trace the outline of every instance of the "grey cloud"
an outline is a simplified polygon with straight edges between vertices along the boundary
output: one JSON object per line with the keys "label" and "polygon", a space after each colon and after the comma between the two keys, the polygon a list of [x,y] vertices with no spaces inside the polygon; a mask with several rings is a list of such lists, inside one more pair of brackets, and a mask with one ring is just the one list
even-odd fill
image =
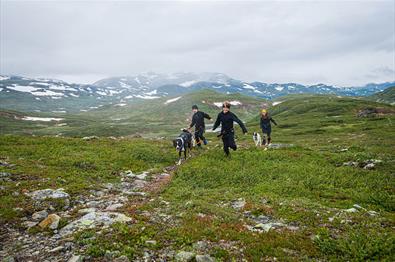
{"label": "grey cloud", "polygon": [[395,71],[395,48],[394,1],[360,1],[262,2],[107,2],[100,1],[76,2],[22,2],[2,1],[0,13],[0,73],[36,76],[64,77],[74,81],[91,82],[100,77],[116,75],[130,75],[145,71],[169,72],[188,71],[204,72],[211,71],[225,73],[233,77],[251,81],[315,83],[320,82],[342,85],[354,85],[374,81],[395,81],[394,76],[385,70],[375,71],[379,67]]}

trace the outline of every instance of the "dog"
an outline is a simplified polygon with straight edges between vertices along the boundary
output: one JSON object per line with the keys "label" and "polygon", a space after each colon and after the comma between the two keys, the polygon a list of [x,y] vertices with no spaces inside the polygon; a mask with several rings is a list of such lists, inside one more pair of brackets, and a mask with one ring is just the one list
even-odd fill
{"label": "dog", "polygon": [[253,134],[253,139],[256,147],[260,146],[262,145],[262,141],[261,136],[259,133],[255,132]]}
{"label": "dog", "polygon": [[[182,161],[182,152],[184,152],[184,157],[185,161],[187,158],[187,154],[188,152],[190,157],[190,152],[192,148],[192,134],[186,129],[182,129],[182,133],[175,139],[173,141],[173,145],[178,153],[178,160],[177,165],[180,165]],[[189,149],[189,153],[188,151]]]}

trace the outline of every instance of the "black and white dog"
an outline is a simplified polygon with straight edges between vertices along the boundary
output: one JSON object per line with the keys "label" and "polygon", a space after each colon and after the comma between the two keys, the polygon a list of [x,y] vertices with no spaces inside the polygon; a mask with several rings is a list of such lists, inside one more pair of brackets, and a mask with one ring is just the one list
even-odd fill
{"label": "black and white dog", "polygon": [[173,141],[173,145],[176,149],[178,152],[179,157],[177,165],[180,165],[182,160],[181,156],[182,154],[183,151],[184,153],[184,158],[186,161],[187,157],[187,152],[189,149],[189,154],[190,156],[190,151],[192,148],[192,135],[187,129],[183,129],[181,134],[175,139]]}
{"label": "black and white dog", "polygon": [[256,146],[257,147],[262,145],[262,141],[261,136],[259,133],[255,132],[253,134],[253,139]]}

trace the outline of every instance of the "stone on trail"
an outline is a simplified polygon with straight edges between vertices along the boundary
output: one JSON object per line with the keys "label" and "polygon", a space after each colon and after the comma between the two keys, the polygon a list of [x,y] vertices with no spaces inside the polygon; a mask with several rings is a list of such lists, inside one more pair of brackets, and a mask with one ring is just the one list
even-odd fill
{"label": "stone on trail", "polygon": [[83,262],[84,258],[83,256],[78,255],[74,255],[67,261],[70,262]]}
{"label": "stone on trail", "polygon": [[113,204],[112,204],[107,207],[106,207],[105,211],[114,211],[118,209],[119,208],[123,207],[123,204],[117,203]]}
{"label": "stone on trail", "polygon": [[177,253],[176,257],[175,258],[176,261],[184,262],[191,261],[195,258],[195,254],[192,252],[180,251],[182,252]]}
{"label": "stone on trail", "polygon": [[91,212],[76,220],[63,227],[59,232],[60,236],[65,236],[80,230],[88,228],[94,228],[98,226],[108,226],[116,222],[126,223],[132,221],[131,218],[121,213],[111,212]]}
{"label": "stone on trail", "polygon": [[273,144],[269,144],[266,148],[275,149],[287,148],[295,146],[292,144],[285,144],[275,143],[271,143]]}
{"label": "stone on trail", "polygon": [[88,208],[85,208],[78,210],[78,213],[83,214],[92,213],[90,212],[95,212],[96,210],[96,208],[92,207]]}
{"label": "stone on trail", "polygon": [[64,249],[64,246],[59,246],[57,247],[56,247],[50,250],[49,253],[55,253],[61,251],[65,250]]}
{"label": "stone on trail", "polygon": [[38,222],[32,221],[26,221],[22,223],[22,227],[23,226],[27,228],[30,228],[35,226],[39,223]]}
{"label": "stone on trail", "polygon": [[215,259],[211,257],[208,255],[196,255],[196,262],[215,262]]}
{"label": "stone on trail", "polygon": [[60,217],[58,215],[54,214],[49,214],[44,220],[39,223],[39,227],[43,229],[47,228],[47,227],[53,230],[57,229],[59,225]]}
{"label": "stone on trail", "polygon": [[124,255],[119,257],[114,259],[113,262],[129,262],[130,261],[127,256]]}
{"label": "stone on trail", "polygon": [[37,201],[49,199],[62,199],[69,198],[69,194],[63,191],[65,190],[61,188],[56,190],[50,189],[48,189],[38,190],[30,193],[26,193],[26,195],[30,196],[33,200],[37,200]]}
{"label": "stone on trail", "polygon": [[100,138],[96,136],[86,136],[88,137],[83,137],[82,140],[88,141],[98,139]]}
{"label": "stone on trail", "polygon": [[237,199],[239,200],[233,200],[231,203],[232,208],[236,209],[237,210],[243,209],[246,203],[246,201],[242,198]]}
{"label": "stone on trail", "polygon": [[40,221],[47,217],[48,216],[48,212],[46,210],[43,210],[36,212],[32,214],[32,219],[36,221]]}

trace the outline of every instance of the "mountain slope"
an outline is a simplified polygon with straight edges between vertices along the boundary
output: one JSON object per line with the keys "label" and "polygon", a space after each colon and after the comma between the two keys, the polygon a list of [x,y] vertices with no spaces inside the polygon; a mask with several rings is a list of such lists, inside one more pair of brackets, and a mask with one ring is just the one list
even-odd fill
{"label": "mountain slope", "polygon": [[395,86],[391,86],[393,87],[390,87],[381,92],[379,92],[371,96],[367,97],[368,99],[379,102],[392,104],[393,106],[395,103]]}
{"label": "mountain slope", "polygon": [[[240,118],[246,121],[257,114],[262,106],[268,102],[264,100],[237,94],[233,95],[228,95],[209,90],[202,90],[176,97],[142,101],[137,101],[132,104],[107,105],[87,112],[82,112],[77,114],[47,113],[40,113],[30,114],[7,111],[3,111],[3,116],[0,115],[0,133],[9,133],[48,134],[56,135],[59,134],[71,136],[84,136],[89,135],[112,136],[120,136],[138,134],[148,137],[153,136],[157,137],[160,136],[177,135],[180,129],[188,126],[191,118],[191,106],[197,104],[201,110],[207,112],[215,119],[217,114],[221,109],[222,101],[228,100],[235,104],[232,109]],[[25,115],[42,118],[35,121],[22,120]],[[46,121],[44,120],[52,117],[61,118],[60,120]]]}
{"label": "mountain slope", "polygon": [[100,80],[91,85],[70,84],[63,81],[50,79],[34,79],[16,76],[0,76],[0,108],[20,111],[69,112],[73,113],[91,110],[105,105],[118,104],[132,104],[140,101],[153,100],[161,98],[167,98],[201,90],[208,89],[227,94],[233,94],[238,93],[258,98],[271,99],[292,94],[334,94],[344,96],[368,96],[381,91],[395,83],[370,84],[360,87],[338,87],[321,84],[307,86],[295,83],[273,84],[258,82],[249,83],[234,79],[219,73],[205,73],[201,74],[189,73],[166,74],[147,73],[134,76],[114,77]]}

